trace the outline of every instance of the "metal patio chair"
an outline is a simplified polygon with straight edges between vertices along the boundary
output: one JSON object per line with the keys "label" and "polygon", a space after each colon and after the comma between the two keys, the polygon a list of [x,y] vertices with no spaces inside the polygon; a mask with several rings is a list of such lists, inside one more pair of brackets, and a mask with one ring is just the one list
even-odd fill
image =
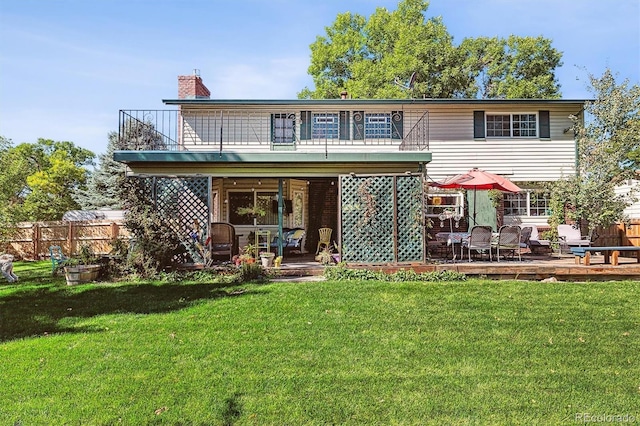
{"label": "metal patio chair", "polygon": [[52,265],[52,273],[54,273],[58,267],[64,266],[69,259],[63,252],[61,247],[56,245],[57,246],[50,246],[49,248]]}
{"label": "metal patio chair", "polygon": [[468,254],[469,262],[471,262],[471,251],[476,250],[482,257],[482,253],[487,252],[489,257],[490,262],[492,260],[491,249],[492,228],[489,226],[483,226],[477,225],[472,228],[468,239],[466,245],[468,250]]}
{"label": "metal patio chair", "polygon": [[520,243],[521,231],[519,226],[509,225],[504,225],[499,230],[498,240],[496,245],[497,255],[497,260],[500,261],[501,251],[510,251],[513,258],[517,252],[519,261],[521,261],[520,248]]}

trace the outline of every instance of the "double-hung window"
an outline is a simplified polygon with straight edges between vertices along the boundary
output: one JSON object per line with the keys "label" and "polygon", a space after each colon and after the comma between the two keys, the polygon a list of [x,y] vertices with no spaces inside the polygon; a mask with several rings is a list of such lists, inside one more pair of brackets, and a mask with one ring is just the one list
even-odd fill
{"label": "double-hung window", "polygon": [[486,137],[537,137],[537,114],[486,114]]}
{"label": "double-hung window", "polygon": [[337,113],[314,113],[313,118],[312,137],[315,139],[338,139],[339,133],[339,121]]}
{"label": "double-hung window", "polygon": [[387,113],[370,113],[365,115],[365,138],[369,139],[386,138],[391,138],[392,129],[391,122],[391,114]]}
{"label": "double-hung window", "polygon": [[504,194],[504,212],[505,216],[546,216],[550,215],[549,200],[544,194],[532,191],[522,192],[516,194],[508,193]]}

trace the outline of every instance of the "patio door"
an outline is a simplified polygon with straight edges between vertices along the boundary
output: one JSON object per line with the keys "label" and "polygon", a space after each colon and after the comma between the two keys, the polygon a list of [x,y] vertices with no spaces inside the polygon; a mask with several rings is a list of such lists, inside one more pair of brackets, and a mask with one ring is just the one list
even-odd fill
{"label": "patio door", "polygon": [[421,176],[405,175],[339,175],[341,246],[342,260],[349,262],[368,263],[386,263],[425,262],[425,232],[423,216],[423,184]]}

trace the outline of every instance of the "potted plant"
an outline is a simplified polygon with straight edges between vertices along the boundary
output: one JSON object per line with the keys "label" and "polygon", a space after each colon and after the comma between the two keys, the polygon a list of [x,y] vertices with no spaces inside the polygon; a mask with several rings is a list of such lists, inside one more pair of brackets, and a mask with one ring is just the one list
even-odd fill
{"label": "potted plant", "polygon": [[67,285],[74,285],[87,282],[94,281],[97,279],[101,269],[101,265],[97,263],[98,259],[88,245],[82,245],[76,257],[69,259],[65,264],[64,269]]}
{"label": "potted plant", "polygon": [[239,266],[245,263],[255,263],[255,256],[256,250],[255,245],[249,244],[242,248],[242,254],[234,256],[233,260],[236,265]]}
{"label": "potted plant", "polygon": [[330,265],[335,263],[335,261],[333,257],[333,251],[331,247],[324,247],[315,258],[315,260],[323,265]]}
{"label": "potted plant", "polygon": [[274,262],[275,254],[272,252],[266,252],[266,251],[260,253],[261,262],[263,267],[272,267]]}

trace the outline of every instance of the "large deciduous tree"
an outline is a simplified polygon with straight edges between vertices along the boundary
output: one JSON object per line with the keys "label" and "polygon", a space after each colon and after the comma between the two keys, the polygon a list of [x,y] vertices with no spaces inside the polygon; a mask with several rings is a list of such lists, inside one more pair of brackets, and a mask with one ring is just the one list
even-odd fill
{"label": "large deciduous tree", "polygon": [[0,166],[2,170],[0,177],[1,215],[11,222],[20,221],[59,220],[66,211],[76,209],[80,207],[72,195],[77,188],[84,186],[89,171],[84,167],[91,165],[94,155],[91,151],[75,146],[72,142],[38,139],[37,143],[23,143],[13,147],[5,138],[0,149]]}
{"label": "large deciduous tree", "polygon": [[578,149],[576,174],[553,183],[551,194],[554,206],[550,224],[554,227],[568,219],[576,221],[591,234],[599,227],[605,227],[625,219],[623,211],[635,198],[635,192],[616,193],[615,188],[627,179],[637,177],[637,162],[640,143],[640,87],[636,85],[630,87],[627,80],[620,84],[616,83],[614,74],[607,69],[601,78],[590,75],[591,91],[595,97],[585,104],[585,117],[584,121],[574,117],[574,130]]}
{"label": "large deciduous tree", "polygon": [[314,81],[315,89],[304,88],[299,94],[299,98],[337,98],[345,90],[354,98],[464,98],[487,97],[516,98],[559,98],[559,87],[553,71],[560,64],[561,53],[552,48],[550,41],[541,37],[536,38],[512,36],[506,39],[492,38],[466,39],[456,47],[440,17],[424,18],[429,4],[428,0],[401,0],[396,11],[390,12],[384,8],[378,8],[368,20],[357,14],[346,13],[338,15],[332,26],[326,28],[326,35],[317,37],[311,47],[311,64],[308,70]]}

